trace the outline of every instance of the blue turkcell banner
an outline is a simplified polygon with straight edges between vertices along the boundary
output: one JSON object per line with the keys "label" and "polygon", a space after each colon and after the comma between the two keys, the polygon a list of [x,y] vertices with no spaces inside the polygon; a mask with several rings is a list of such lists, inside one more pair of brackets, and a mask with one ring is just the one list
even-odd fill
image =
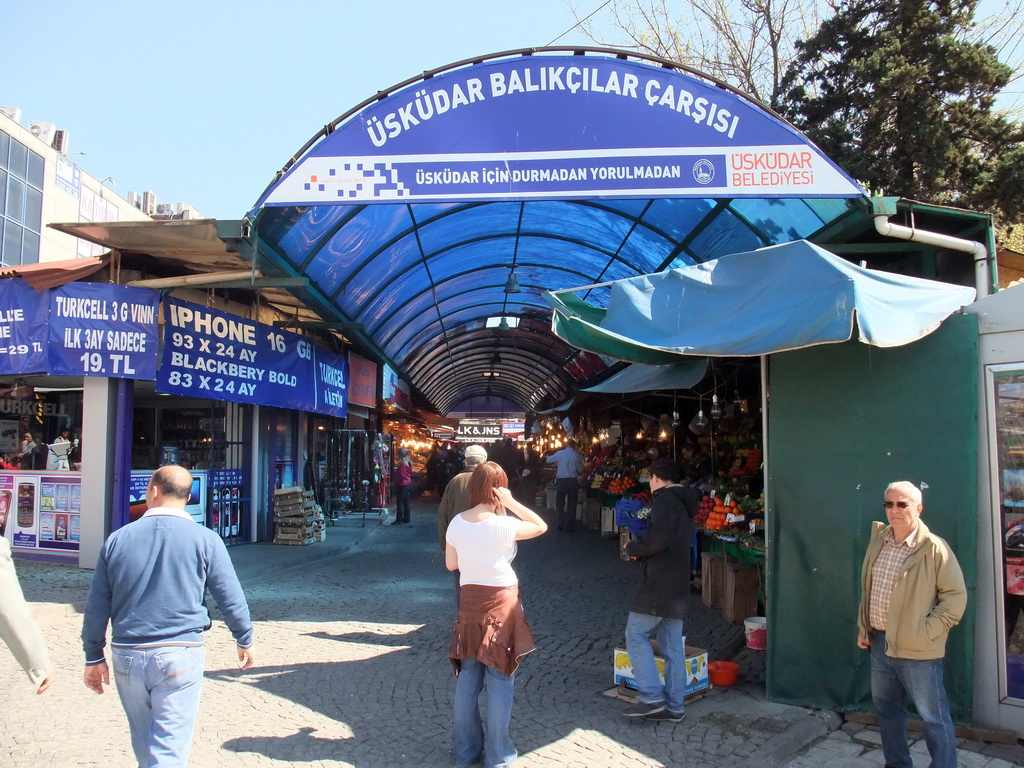
{"label": "blue turkcell banner", "polygon": [[48,372],[48,366],[46,346],[47,338],[48,291],[37,291],[20,278],[0,279],[0,375]]}
{"label": "blue turkcell banner", "polygon": [[49,291],[49,336],[48,353],[50,372],[59,375],[100,376],[146,380],[155,380],[157,365],[159,292],[155,290],[97,283],[71,283]]}
{"label": "blue turkcell banner", "polygon": [[347,367],[341,358],[314,347],[305,337],[228,313],[169,297],[164,299],[165,313],[163,354],[155,388],[161,393],[265,405],[344,416],[346,412]]}
{"label": "blue turkcell banner", "polygon": [[752,100],[686,73],[638,61],[599,56],[539,55],[496,59],[435,74],[395,92],[350,117],[309,151],[257,204],[263,206],[349,203],[621,197],[848,197],[863,196],[863,190],[796,129]]}
{"label": "blue turkcell banner", "polygon": [[349,376],[347,359],[319,347],[314,347],[314,352],[316,383],[316,398],[315,407],[311,409],[317,412],[344,418],[347,414]]}

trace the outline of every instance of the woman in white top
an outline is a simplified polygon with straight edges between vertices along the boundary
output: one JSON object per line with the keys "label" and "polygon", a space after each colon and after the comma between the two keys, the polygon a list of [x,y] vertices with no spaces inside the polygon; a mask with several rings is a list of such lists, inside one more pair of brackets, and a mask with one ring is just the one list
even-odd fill
{"label": "woman in white top", "polygon": [[[469,485],[471,508],[452,519],[446,534],[446,568],[460,571],[460,606],[449,654],[457,676],[453,729],[453,748],[458,766],[471,766],[483,755],[486,768],[507,768],[518,755],[508,733],[514,690],[514,678],[521,659],[535,647],[519,596],[518,579],[511,565],[519,541],[543,535],[548,526],[540,516],[511,497],[505,472],[495,462],[486,462],[474,468]],[[478,698],[487,682],[487,725],[481,721]]]}

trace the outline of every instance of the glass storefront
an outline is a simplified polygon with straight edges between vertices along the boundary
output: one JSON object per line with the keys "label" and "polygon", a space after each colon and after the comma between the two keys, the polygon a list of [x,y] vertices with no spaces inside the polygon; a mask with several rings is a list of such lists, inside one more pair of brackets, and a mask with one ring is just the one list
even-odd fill
{"label": "glass storefront", "polygon": [[993,371],[996,442],[996,467],[1004,575],[1005,684],[1007,698],[1024,700],[1024,621],[1020,620],[1024,607],[1024,366],[1011,370],[1002,366]]}

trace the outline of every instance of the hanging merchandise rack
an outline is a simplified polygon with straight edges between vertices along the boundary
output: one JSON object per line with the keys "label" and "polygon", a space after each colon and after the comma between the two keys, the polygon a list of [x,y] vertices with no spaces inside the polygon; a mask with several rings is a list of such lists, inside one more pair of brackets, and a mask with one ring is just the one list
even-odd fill
{"label": "hanging merchandise rack", "polygon": [[341,516],[361,514],[364,526],[367,514],[386,514],[390,500],[390,480],[392,473],[392,436],[365,430],[337,429],[325,431],[322,436],[323,445],[318,497],[324,499],[324,512],[334,522]]}

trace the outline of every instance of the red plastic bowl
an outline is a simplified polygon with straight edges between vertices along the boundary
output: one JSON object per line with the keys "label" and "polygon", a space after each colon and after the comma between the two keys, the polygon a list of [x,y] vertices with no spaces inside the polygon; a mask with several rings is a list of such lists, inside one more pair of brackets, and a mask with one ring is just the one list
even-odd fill
{"label": "red plastic bowl", "polygon": [[739,666],[737,663],[725,661],[712,661],[708,665],[710,681],[715,686],[731,686],[736,682],[739,670]]}

